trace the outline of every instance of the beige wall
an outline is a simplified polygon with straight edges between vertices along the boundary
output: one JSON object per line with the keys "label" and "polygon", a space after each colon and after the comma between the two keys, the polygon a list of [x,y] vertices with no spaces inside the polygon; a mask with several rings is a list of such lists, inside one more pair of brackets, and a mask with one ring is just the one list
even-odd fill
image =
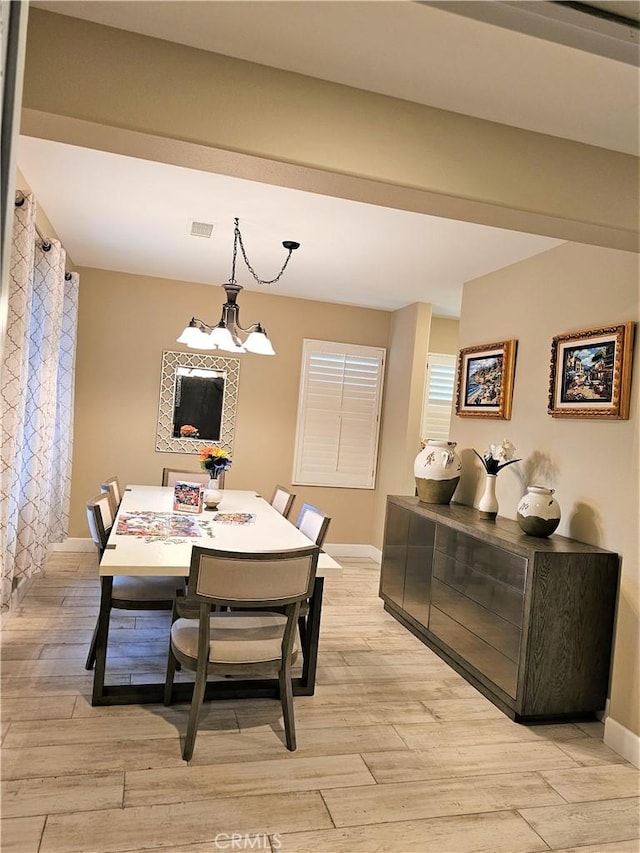
{"label": "beige wall", "polygon": [[[224,297],[223,288],[84,268],[80,270],[80,288],[70,537],[87,537],[85,502],[98,491],[103,478],[117,473],[122,483],[160,483],[163,466],[197,469],[196,456],[154,451],[162,354],[164,350],[187,350],[174,341],[194,313],[216,322]],[[245,323],[259,320],[267,326],[278,356],[271,358],[247,354],[240,357],[240,383],[233,465],[226,477],[227,488],[253,488],[270,498],[275,483],[290,484],[292,468],[303,337],[387,347],[391,317],[390,313],[245,291],[239,300]],[[304,499],[320,506],[332,516],[328,542],[371,544],[374,491],[297,486],[292,518]]]}
{"label": "beige wall", "polygon": [[563,514],[558,533],[615,551],[622,556],[621,578],[614,651],[610,711],[612,717],[631,732],[640,733],[639,708],[640,692],[638,650],[639,627],[638,458],[638,389],[640,370],[638,339],[635,348],[635,370],[629,420],[617,421],[555,419],[546,414],[551,340],[557,334],[638,319],[638,258],[634,254],[572,244],[565,245],[467,284],[464,289],[460,327],[460,347],[513,338],[518,342],[512,417],[509,422],[454,417],[451,434],[462,452],[463,476],[454,500],[476,505],[482,488],[481,465],[472,455],[471,447],[480,451],[506,437],[514,443],[523,462],[504,469],[497,478],[497,492],[501,515],[513,518],[526,483],[542,482],[554,487]]}
{"label": "beige wall", "polygon": [[77,144],[331,194],[449,217],[626,249],[637,248],[638,220],[637,190],[638,160],[631,156],[404,101],[34,9],[30,9],[23,105],[23,132]]}
{"label": "beige wall", "polygon": [[382,436],[378,468],[377,492],[371,542],[378,548],[382,547],[386,506],[386,495],[391,494],[413,494],[415,490],[413,465],[419,446],[425,375],[431,323],[431,305],[419,303],[394,312],[392,316],[386,371],[382,418]]}
{"label": "beige wall", "polygon": [[458,348],[459,326],[459,320],[449,318],[433,317],[431,323],[428,350],[429,348],[429,352],[441,354],[457,354]]}
{"label": "beige wall", "polygon": [[[333,517],[327,542],[381,546],[387,493],[413,493],[413,463],[418,447],[425,368],[431,322],[431,306],[420,303],[392,313],[246,291],[239,298],[245,322],[259,320],[267,326],[278,355],[271,359],[247,354],[240,358],[240,384],[233,464],[226,478],[226,488],[254,488],[269,497],[276,482],[289,486],[291,481],[303,338],[311,338],[388,347],[376,490],[367,490],[296,486],[297,499],[291,514],[293,518],[304,499],[318,504]],[[193,313],[216,320],[225,294],[217,287],[84,268],[80,269],[80,291],[70,537],[86,537],[85,502],[97,492],[102,479],[117,473],[122,483],[159,483],[163,466],[197,469],[194,455],[155,452],[155,440],[162,351],[186,349],[174,341]]]}

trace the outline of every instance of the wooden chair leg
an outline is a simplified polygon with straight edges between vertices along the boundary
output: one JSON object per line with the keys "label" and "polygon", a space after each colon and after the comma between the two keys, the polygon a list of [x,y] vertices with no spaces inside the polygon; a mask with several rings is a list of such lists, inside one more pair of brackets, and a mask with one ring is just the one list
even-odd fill
{"label": "wooden chair leg", "polygon": [[296,751],[296,743],[295,724],[293,708],[293,694],[291,676],[291,664],[289,655],[289,660],[282,663],[279,675],[279,684],[280,698],[282,707],[287,747],[290,751]]}
{"label": "wooden chair leg", "polygon": [[172,703],[174,675],[179,663],[174,654],[170,643],[168,656],[164,692],[164,705],[169,707]]}
{"label": "wooden chair leg", "polygon": [[183,759],[188,762],[192,757],[198,728],[199,718],[204,697],[206,685],[207,667],[205,662],[204,666],[199,666],[196,675],[184,747],[183,754]]}

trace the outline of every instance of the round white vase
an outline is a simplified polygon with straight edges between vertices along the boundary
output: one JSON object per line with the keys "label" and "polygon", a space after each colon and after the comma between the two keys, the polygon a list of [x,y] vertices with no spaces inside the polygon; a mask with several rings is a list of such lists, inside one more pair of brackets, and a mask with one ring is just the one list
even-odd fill
{"label": "round white vase", "polygon": [[558,526],[561,516],[560,506],[553,496],[555,490],[539,485],[528,486],[527,492],[520,502],[517,508],[517,520],[522,530],[529,535],[541,537],[546,537],[552,534]]}
{"label": "round white vase", "polygon": [[486,475],[484,492],[480,499],[478,506],[481,518],[488,520],[494,520],[497,516],[499,507],[496,495],[496,485],[497,475],[487,473]]}
{"label": "round white vase", "polygon": [[218,487],[218,482],[217,478],[211,478],[207,486],[204,491],[203,498],[203,502],[207,510],[216,510],[223,497],[223,492]]}
{"label": "round white vase", "polygon": [[461,461],[455,450],[456,443],[442,440],[428,439],[424,447],[418,454],[414,463],[414,472],[418,494],[420,502],[436,504],[448,504],[453,496],[460,479]]}

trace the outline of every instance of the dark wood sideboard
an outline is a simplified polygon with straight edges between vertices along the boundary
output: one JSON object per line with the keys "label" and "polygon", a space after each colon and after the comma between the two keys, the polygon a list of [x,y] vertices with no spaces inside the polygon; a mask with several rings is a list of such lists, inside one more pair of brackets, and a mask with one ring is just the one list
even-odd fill
{"label": "dark wood sideboard", "polygon": [[515,721],[526,722],[587,717],[604,708],[608,689],[610,659],[619,572],[619,555],[557,535],[545,539],[525,535],[515,521],[499,517],[494,521],[481,520],[476,509],[461,505],[429,505],[420,503],[416,497],[388,496],[380,584],[384,608]]}

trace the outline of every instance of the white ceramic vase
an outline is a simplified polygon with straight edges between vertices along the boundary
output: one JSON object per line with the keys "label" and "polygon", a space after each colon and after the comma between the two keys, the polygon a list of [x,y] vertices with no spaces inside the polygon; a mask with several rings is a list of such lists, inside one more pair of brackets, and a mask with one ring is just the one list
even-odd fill
{"label": "white ceramic vase", "polygon": [[428,439],[424,447],[418,454],[414,463],[414,472],[419,500],[424,503],[441,504],[448,504],[453,496],[460,479],[461,461],[455,450],[456,442]]}
{"label": "white ceramic vase", "polygon": [[539,485],[528,486],[527,492],[520,502],[517,508],[517,520],[522,530],[529,535],[541,537],[546,537],[552,534],[558,526],[561,516],[560,506],[553,496],[555,490]]}
{"label": "white ceramic vase", "polygon": [[223,495],[222,491],[218,487],[218,482],[217,478],[211,478],[207,486],[204,491],[203,500],[206,509],[211,510],[217,509],[220,502],[221,502]]}
{"label": "white ceramic vase", "polygon": [[496,495],[496,486],[497,474],[486,474],[484,493],[480,499],[478,506],[481,518],[488,520],[494,520],[497,516],[499,507]]}

